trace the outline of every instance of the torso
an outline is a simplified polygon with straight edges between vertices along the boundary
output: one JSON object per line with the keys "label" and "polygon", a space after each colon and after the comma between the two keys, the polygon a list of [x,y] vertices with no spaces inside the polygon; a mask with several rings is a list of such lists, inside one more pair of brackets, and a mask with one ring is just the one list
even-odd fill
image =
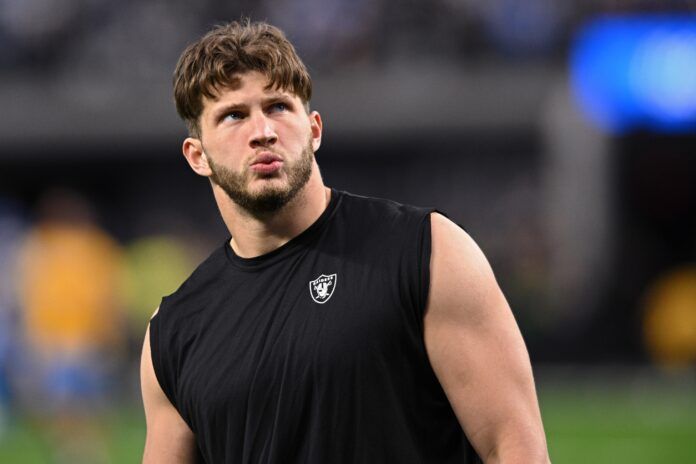
{"label": "torso", "polygon": [[472,451],[430,367],[422,338],[422,319],[427,291],[429,252],[429,211],[335,192],[330,206],[312,227],[274,252],[251,260],[237,257],[228,245],[216,251],[175,294],[165,299],[153,323],[153,361],[160,383],[196,436],[206,462],[290,463],[468,462]]}

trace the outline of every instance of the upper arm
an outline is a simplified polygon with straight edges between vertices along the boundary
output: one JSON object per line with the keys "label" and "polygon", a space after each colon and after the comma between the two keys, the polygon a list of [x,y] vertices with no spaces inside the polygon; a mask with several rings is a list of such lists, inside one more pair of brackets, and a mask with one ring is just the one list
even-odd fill
{"label": "upper arm", "polygon": [[151,356],[149,326],[148,327],[143,345],[141,360],[141,388],[145,413],[147,429],[145,447],[142,464],[175,463],[183,464],[196,462],[196,446],[193,433],[163,392],[157,379],[154,370]]}
{"label": "upper arm", "polygon": [[544,463],[547,458],[546,446],[528,354],[516,322],[485,257],[473,240],[459,227],[439,214],[432,214],[431,282],[426,313],[424,319],[424,336],[430,362],[464,430],[480,456],[495,461],[503,454],[518,456],[519,462],[533,462],[530,457]]}

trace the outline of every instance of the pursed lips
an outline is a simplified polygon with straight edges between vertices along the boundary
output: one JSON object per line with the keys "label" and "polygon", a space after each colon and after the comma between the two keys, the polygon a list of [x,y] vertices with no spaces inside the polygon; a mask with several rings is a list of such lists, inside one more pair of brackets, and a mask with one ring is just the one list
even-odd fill
{"label": "pursed lips", "polygon": [[274,174],[282,168],[283,160],[279,155],[269,152],[261,152],[254,157],[250,165],[251,170],[259,174],[266,175]]}
{"label": "pursed lips", "polygon": [[282,162],[282,157],[270,152],[262,152],[256,155],[250,164],[252,166],[259,164],[270,164],[276,161]]}

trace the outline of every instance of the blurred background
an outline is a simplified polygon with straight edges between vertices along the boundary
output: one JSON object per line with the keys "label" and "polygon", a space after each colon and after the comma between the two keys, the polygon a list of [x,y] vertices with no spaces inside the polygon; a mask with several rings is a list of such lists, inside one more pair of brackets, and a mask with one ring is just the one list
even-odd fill
{"label": "blurred background", "polygon": [[552,460],[565,463],[696,463],[696,21],[694,1],[538,0],[206,0],[200,1],[0,0],[0,365],[0,463],[139,463],[145,436],[138,381],[139,353],[147,321],[162,296],[173,292],[203,258],[227,238],[206,180],[192,174],[179,150],[186,131],[176,115],[171,94],[171,73],[182,49],[217,23],[246,16],[279,25],[295,44],[313,76],[315,95],[311,105],[323,115],[326,136],[317,155],[326,184],[339,189],[439,208],[465,228],[485,251],[523,331],[534,367]]}

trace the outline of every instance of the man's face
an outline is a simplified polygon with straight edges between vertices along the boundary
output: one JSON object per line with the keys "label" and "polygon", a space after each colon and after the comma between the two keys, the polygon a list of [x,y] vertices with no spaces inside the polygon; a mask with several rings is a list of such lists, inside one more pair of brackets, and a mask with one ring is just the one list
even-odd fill
{"label": "man's face", "polygon": [[216,100],[205,99],[200,121],[202,149],[206,155],[211,172],[210,179],[227,193],[236,204],[253,214],[261,214],[276,211],[292,200],[308,181],[311,175],[314,161],[314,151],[318,148],[321,131],[321,123],[316,112],[308,115],[300,98],[286,91],[266,89],[267,79],[262,73],[250,72],[239,76],[238,84],[222,90]]}

